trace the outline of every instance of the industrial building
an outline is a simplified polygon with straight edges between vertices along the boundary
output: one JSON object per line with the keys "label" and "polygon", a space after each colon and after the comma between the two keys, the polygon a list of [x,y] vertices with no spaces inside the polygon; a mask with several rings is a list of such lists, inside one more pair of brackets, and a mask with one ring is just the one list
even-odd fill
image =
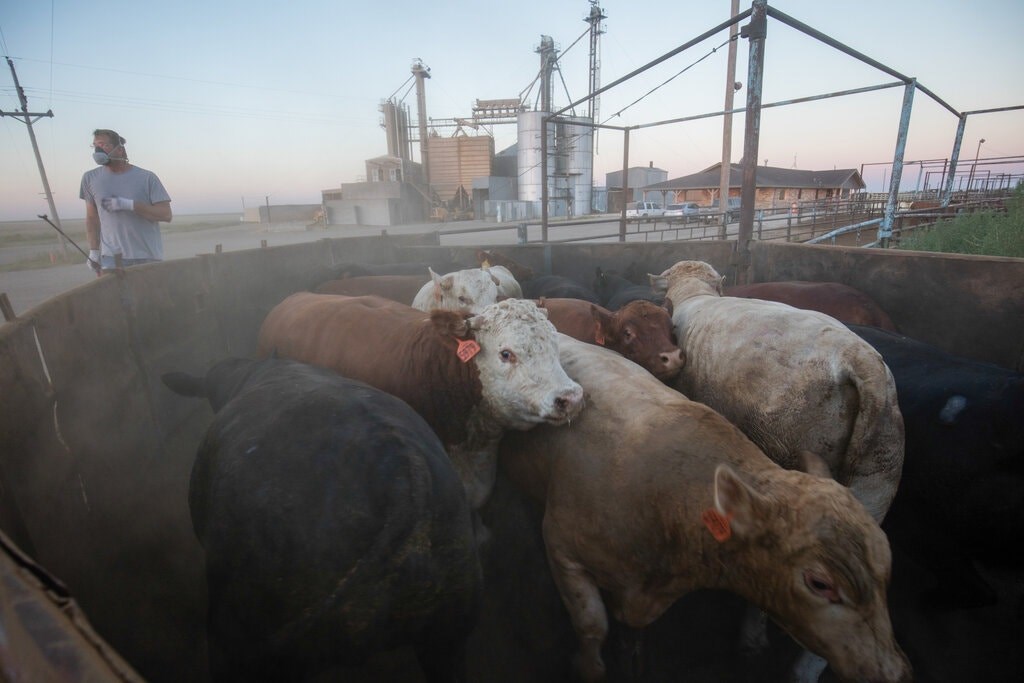
{"label": "industrial building", "polygon": [[[415,80],[417,109],[415,126],[407,104],[391,96],[379,106],[388,154],[367,160],[365,180],[322,190],[322,213],[325,225],[394,225],[431,219],[440,220],[474,217],[505,221],[538,219],[545,185],[543,168],[547,168],[548,215],[572,217],[589,215],[595,209],[593,180],[593,124],[598,100],[592,99],[584,116],[560,118],[559,122],[548,125],[547,140],[542,140],[543,118],[552,112],[552,77],[557,68],[558,51],[551,36],[542,36],[536,51],[540,57],[538,105],[530,110],[523,97],[494,100],[475,100],[470,118],[436,119],[427,116],[425,81],[430,78],[430,69],[420,60],[413,61],[410,78]],[[583,20],[590,24],[590,94],[599,87],[598,51],[604,13],[592,0],[590,15]],[[515,146],[496,152],[489,126],[515,124],[517,133]],[[414,161],[414,147],[418,146],[419,161]],[[605,208],[603,193],[597,206]]]}

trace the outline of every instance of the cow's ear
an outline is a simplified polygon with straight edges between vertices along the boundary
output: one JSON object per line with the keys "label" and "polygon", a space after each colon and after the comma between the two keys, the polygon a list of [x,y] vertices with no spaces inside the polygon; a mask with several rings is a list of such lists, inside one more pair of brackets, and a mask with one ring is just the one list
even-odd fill
{"label": "cow's ear", "polygon": [[495,285],[500,287],[501,283],[500,279],[492,272],[488,270],[485,271],[490,275],[490,278]]}
{"label": "cow's ear", "polygon": [[725,280],[725,276],[720,276],[715,285],[718,294],[722,296],[723,290],[723,284]]}
{"label": "cow's ear", "polygon": [[613,317],[611,313],[604,308],[591,304],[590,309],[592,317],[594,321],[594,332],[595,342],[600,345],[605,345],[607,337],[612,329],[612,323]]}
{"label": "cow's ear", "polygon": [[667,278],[660,275],[648,274],[649,279],[652,291],[657,295],[666,295],[668,288],[668,282]]}
{"label": "cow's ear", "polygon": [[471,327],[468,316],[455,311],[440,309],[432,309],[430,313],[430,320],[432,324],[441,336],[453,336],[459,338],[464,338],[469,334]]}
{"label": "cow's ear", "polygon": [[823,458],[814,452],[803,450],[798,453],[798,457],[800,465],[799,469],[808,474],[822,478],[832,479],[833,476],[828,465]]}
{"label": "cow's ear", "polygon": [[[747,485],[729,465],[719,464],[716,468],[714,478],[714,505],[703,516],[705,524],[717,540],[723,541],[732,536],[748,536],[754,532],[763,517],[766,504],[762,496]],[[717,533],[713,526],[712,521],[720,525]]]}

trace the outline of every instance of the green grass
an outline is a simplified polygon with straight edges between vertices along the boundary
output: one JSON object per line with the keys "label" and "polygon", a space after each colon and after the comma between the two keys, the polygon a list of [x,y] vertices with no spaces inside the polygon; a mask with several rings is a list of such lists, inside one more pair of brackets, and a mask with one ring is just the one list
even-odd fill
{"label": "green grass", "polygon": [[1024,186],[1019,186],[1014,195],[1006,200],[1006,212],[984,211],[961,215],[950,221],[946,221],[920,232],[914,232],[902,238],[898,247],[902,250],[909,250],[1024,258]]}

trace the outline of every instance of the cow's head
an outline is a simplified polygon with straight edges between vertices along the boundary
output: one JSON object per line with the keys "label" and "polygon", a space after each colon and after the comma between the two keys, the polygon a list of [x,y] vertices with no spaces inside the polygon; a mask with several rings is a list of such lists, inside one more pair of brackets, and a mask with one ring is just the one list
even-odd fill
{"label": "cow's head", "polygon": [[891,551],[884,532],[849,490],[835,481],[796,471],[781,470],[781,484],[799,495],[774,498],[770,489],[760,494],[727,466],[721,464],[715,471],[713,518],[724,521],[727,538],[716,537],[724,544],[733,544],[733,560],[758,576],[758,581],[743,582],[744,596],[767,611],[777,623],[805,647],[826,659],[841,679],[896,683],[910,680],[910,664],[894,638],[886,597],[891,567]]}
{"label": "cow's head", "polygon": [[666,308],[645,300],[636,300],[630,302],[614,313],[610,313],[605,309],[591,305],[591,311],[595,326],[595,339],[598,343],[618,352],[630,360],[645,368],[661,381],[667,382],[676,377],[685,365],[686,358],[676,341],[670,314],[671,302]]}
{"label": "cow's head", "polygon": [[430,301],[430,308],[453,310],[462,310],[477,313],[486,306],[497,301],[499,280],[496,276],[480,268],[456,271],[442,276],[429,269],[432,282]]}
{"label": "cow's head", "polygon": [[568,377],[560,364],[556,330],[548,320],[546,311],[538,308],[532,301],[510,299],[487,306],[478,314],[467,319],[465,335],[471,331],[480,349],[472,358],[478,370],[482,388],[484,408],[507,428],[527,429],[539,423],[562,424],[576,416],[583,406],[583,389]]}
{"label": "cow's head", "polygon": [[706,294],[721,296],[724,278],[708,263],[701,261],[679,261],[659,275],[649,274],[651,286],[656,295],[669,297],[676,303],[695,295]]}

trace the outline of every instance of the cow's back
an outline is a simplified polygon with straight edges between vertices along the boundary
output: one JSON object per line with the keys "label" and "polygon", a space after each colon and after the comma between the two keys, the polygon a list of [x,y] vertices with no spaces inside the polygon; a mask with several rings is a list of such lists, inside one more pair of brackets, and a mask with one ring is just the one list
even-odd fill
{"label": "cow's back", "polygon": [[939,558],[960,554],[1019,564],[1019,553],[1006,546],[1006,539],[1024,536],[1024,375],[1001,367],[955,356],[913,339],[874,328],[850,326],[880,352],[893,373],[906,428],[906,453],[903,476],[890,523],[901,526],[900,542],[921,547],[930,543],[929,555]]}
{"label": "cow's back", "polygon": [[784,303],[797,308],[818,311],[845,323],[871,326],[893,331],[898,331],[890,317],[874,300],[862,291],[841,283],[800,281],[783,281],[732,286],[727,288],[724,293],[728,296],[759,299]]}
{"label": "cow's back", "polygon": [[211,663],[215,677],[247,680],[308,675],[333,666],[358,663],[369,653],[408,644],[454,653],[475,622],[480,590],[480,570],[463,488],[442,447],[427,425],[404,403],[370,387],[315,368],[289,363],[282,373],[240,393],[217,414],[200,447],[191,480],[189,498],[194,527],[206,553],[210,611]]}
{"label": "cow's back", "polygon": [[688,359],[675,385],[682,393],[717,410],[741,428],[767,455],[786,468],[797,469],[799,453],[806,450],[823,458],[837,480],[850,488],[879,521],[894,497],[903,461],[903,426],[897,403],[895,384],[880,355],[835,319],[819,312],[796,309],[785,304],[751,299],[700,295],[675,303],[673,319],[679,344]]}
{"label": "cow's back", "polygon": [[456,354],[457,342],[455,338],[442,339],[430,324],[430,314],[396,302],[373,296],[358,297],[297,293],[285,299],[268,314],[260,330],[257,353],[262,357],[274,354],[331,369],[343,376],[361,381],[404,400],[428,422],[445,444],[458,443],[464,438],[466,417],[480,400],[480,388],[471,365],[460,362]]}

